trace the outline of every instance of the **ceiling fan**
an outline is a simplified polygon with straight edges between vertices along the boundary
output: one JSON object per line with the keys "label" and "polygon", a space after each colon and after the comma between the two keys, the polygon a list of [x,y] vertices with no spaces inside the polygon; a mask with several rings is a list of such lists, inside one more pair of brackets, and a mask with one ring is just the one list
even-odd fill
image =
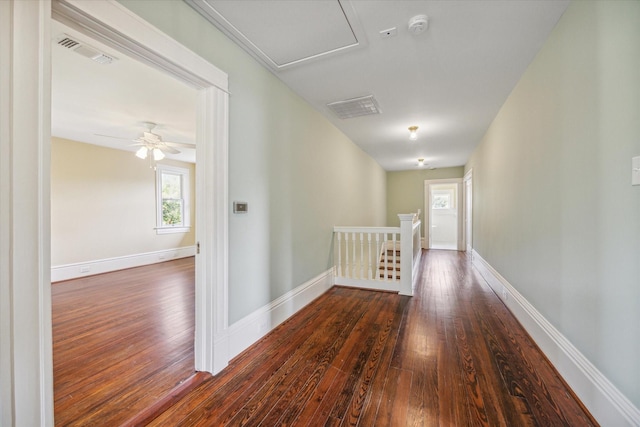
{"label": "ceiling fan", "polygon": [[141,146],[136,152],[136,156],[142,159],[146,159],[151,152],[155,161],[161,160],[165,157],[165,153],[177,154],[181,152],[173,147],[176,146],[194,148],[191,144],[163,141],[161,135],[151,132],[156,127],[156,123],[150,122],[144,122],[144,125],[149,129],[136,139],[132,140],[136,143],[132,146]]}
{"label": "ceiling fan", "polygon": [[[193,144],[174,142],[164,141],[160,135],[152,131],[157,125],[156,123],[146,121],[142,123],[148,129],[142,133],[139,137],[133,140],[134,144],[130,145],[140,147],[136,152],[136,156],[142,159],[146,159],[149,155],[153,155],[153,160],[158,161],[164,159],[167,153],[174,154],[180,153],[180,151],[173,147],[196,148]],[[127,139],[108,135],[96,134],[96,135],[119,139]]]}

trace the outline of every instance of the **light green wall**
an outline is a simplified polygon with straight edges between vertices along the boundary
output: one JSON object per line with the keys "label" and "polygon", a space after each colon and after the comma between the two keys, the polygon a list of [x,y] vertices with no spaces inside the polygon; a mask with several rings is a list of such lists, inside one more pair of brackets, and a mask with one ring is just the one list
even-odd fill
{"label": "light green wall", "polygon": [[292,91],[183,2],[179,1],[150,2],[125,0],[121,3],[216,66],[229,74],[230,104],[230,152],[229,159],[230,201],[248,201],[248,214],[238,215],[230,214],[229,247],[229,322],[233,323],[306,281],[329,269],[331,265],[332,229],[333,225],[385,226],[386,174],[381,167]]}
{"label": "light green wall", "polygon": [[422,211],[420,220],[424,222],[424,181],[438,179],[462,178],[464,173],[464,166],[447,168],[427,170],[395,171],[387,173],[387,216],[386,220],[388,226],[399,226],[400,223],[397,215],[401,213],[414,213],[419,209]]}
{"label": "light green wall", "polygon": [[[148,162],[139,159],[131,152],[102,147],[53,137],[51,151],[51,264],[56,266],[111,258],[195,245],[194,229],[187,233],[174,233],[158,235],[155,230],[156,224],[156,172],[148,166]],[[195,165],[166,159],[159,163],[190,169],[191,224],[195,226]]]}
{"label": "light green wall", "polygon": [[474,248],[530,302],[638,407],[640,403],[640,224],[640,186],[631,187],[631,158],[640,154],[640,1],[574,1],[571,5],[501,110],[466,167],[473,168]]}

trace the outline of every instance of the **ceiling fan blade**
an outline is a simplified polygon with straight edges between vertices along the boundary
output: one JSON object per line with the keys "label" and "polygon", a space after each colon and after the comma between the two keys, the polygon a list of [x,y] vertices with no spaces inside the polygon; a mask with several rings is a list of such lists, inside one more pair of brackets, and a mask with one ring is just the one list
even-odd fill
{"label": "ceiling fan blade", "polygon": [[109,135],[101,134],[94,133],[94,135],[98,136],[111,138],[116,139],[127,140],[131,140],[130,138],[126,138]]}
{"label": "ceiling fan blade", "polygon": [[180,147],[192,149],[195,149],[195,144],[178,142],[166,141],[162,141],[166,144],[170,146]]}
{"label": "ceiling fan blade", "polygon": [[176,154],[180,153],[180,151],[176,149],[165,144],[162,144],[157,147],[162,151],[165,151],[172,154]]}
{"label": "ceiling fan blade", "polygon": [[143,132],[143,134],[139,139],[152,143],[158,143],[162,141],[162,138],[158,135],[154,133],[150,132]]}
{"label": "ceiling fan blade", "polygon": [[178,154],[181,152],[173,146],[195,149],[195,144],[163,141],[161,136],[152,132],[152,130],[156,124],[148,122],[150,123],[146,123],[148,130],[143,132],[141,135],[134,139],[118,137],[116,136],[101,134],[95,134],[93,135],[129,141],[132,142],[127,146],[134,147],[147,147],[148,150],[158,149],[165,153],[174,154]]}

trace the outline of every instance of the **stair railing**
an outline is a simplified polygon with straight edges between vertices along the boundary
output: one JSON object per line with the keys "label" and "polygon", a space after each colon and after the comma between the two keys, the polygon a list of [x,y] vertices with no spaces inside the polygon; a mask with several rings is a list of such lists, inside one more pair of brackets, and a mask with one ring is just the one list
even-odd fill
{"label": "stair railing", "polygon": [[420,233],[420,222],[417,218],[417,214],[399,214],[401,227],[334,227],[335,284],[378,290],[394,291],[404,295],[413,295],[414,281],[421,256]]}

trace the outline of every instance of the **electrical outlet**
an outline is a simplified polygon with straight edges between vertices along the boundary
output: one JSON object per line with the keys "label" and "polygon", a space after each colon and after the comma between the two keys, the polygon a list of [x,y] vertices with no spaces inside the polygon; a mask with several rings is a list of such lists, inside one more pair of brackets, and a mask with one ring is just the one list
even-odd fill
{"label": "electrical outlet", "polygon": [[508,293],[506,287],[503,286],[502,289],[502,297],[505,302],[508,298]]}
{"label": "electrical outlet", "polygon": [[89,273],[90,271],[90,267],[88,266],[81,266],[80,269],[80,273]]}

